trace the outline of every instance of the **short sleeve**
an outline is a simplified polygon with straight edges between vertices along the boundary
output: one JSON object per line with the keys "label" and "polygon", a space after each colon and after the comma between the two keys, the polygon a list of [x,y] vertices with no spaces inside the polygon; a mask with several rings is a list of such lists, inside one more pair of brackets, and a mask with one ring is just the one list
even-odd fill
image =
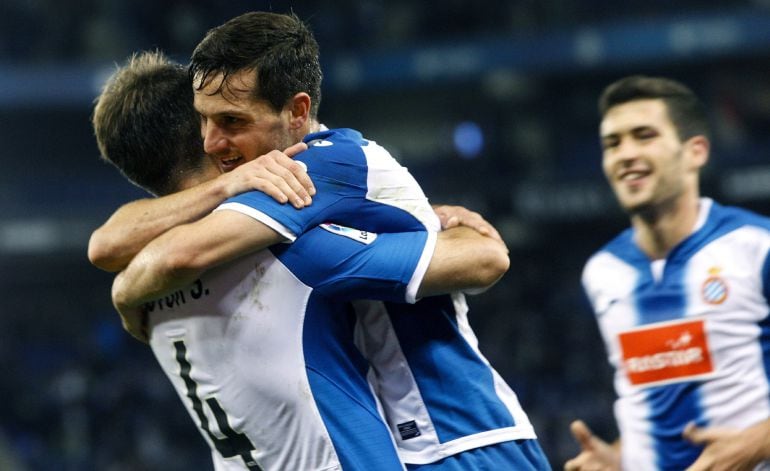
{"label": "short sleeve", "polygon": [[415,302],[416,293],[432,256],[437,234],[426,231],[376,234],[333,224],[325,224],[310,230],[290,245],[285,244],[275,246],[270,249],[282,263],[288,267],[300,280],[321,294],[340,300],[369,299],[398,302]]}

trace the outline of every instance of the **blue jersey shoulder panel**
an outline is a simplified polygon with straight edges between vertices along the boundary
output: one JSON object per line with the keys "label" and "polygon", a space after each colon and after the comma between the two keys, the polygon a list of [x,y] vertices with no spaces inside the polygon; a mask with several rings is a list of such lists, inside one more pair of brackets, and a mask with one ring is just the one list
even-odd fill
{"label": "blue jersey shoulder panel", "polygon": [[404,302],[406,288],[421,258],[428,236],[426,231],[385,234],[375,234],[349,229],[363,234],[366,241],[331,230],[315,227],[300,237],[292,244],[279,244],[270,249],[300,280],[320,293],[338,300],[371,299],[400,302]]}
{"label": "blue jersey shoulder panel", "polygon": [[323,131],[308,135],[305,139],[310,148],[296,156],[296,160],[304,163],[317,191],[310,206],[298,210],[287,204],[281,204],[261,192],[255,191],[244,193],[228,199],[225,203],[240,203],[267,214],[298,235],[323,222],[334,222],[374,232],[394,232],[422,230],[425,226],[411,214],[402,209],[367,198],[370,189],[368,161],[363,149],[368,143],[359,132],[349,129]]}

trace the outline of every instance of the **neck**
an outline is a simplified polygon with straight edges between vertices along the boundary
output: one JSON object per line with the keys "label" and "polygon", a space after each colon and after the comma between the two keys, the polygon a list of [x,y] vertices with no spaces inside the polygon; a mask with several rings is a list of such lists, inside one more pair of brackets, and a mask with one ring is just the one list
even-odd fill
{"label": "neck", "polygon": [[316,120],[315,119],[311,119],[309,123],[309,127],[307,135],[308,134],[315,133],[320,131],[320,123]]}
{"label": "neck", "polygon": [[640,248],[653,260],[665,258],[672,249],[692,233],[697,221],[699,212],[699,198],[697,194],[685,194],[671,201],[646,211],[635,214],[631,217],[631,222],[635,232],[636,241]]}

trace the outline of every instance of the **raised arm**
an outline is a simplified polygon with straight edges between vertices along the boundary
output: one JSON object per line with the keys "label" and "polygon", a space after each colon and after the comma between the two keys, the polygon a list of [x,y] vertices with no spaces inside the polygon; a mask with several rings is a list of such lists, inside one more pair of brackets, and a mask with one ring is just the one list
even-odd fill
{"label": "raised arm", "polygon": [[116,272],[124,269],[137,253],[151,241],[173,227],[200,219],[229,197],[251,190],[261,191],[281,203],[290,202],[295,208],[301,208],[311,203],[310,196],[315,194],[315,189],[304,167],[290,158],[306,148],[305,143],[299,143],[282,152],[274,151],[260,157],[212,180],[168,196],[138,200],[122,206],[106,222],[93,233],[89,241],[88,254],[91,263],[105,271]]}
{"label": "raised arm", "polygon": [[207,270],[246,254],[257,251],[284,240],[278,233],[253,218],[234,211],[222,210],[213,213],[198,221],[173,228],[146,245],[124,270],[117,275],[113,283],[112,296],[115,307],[122,314],[146,302],[172,292],[193,282]]}
{"label": "raised arm", "polygon": [[489,288],[500,279],[510,266],[507,247],[502,241],[483,235],[469,227],[455,227],[438,233],[436,247],[427,270],[417,292],[418,298],[457,291],[476,292]]}

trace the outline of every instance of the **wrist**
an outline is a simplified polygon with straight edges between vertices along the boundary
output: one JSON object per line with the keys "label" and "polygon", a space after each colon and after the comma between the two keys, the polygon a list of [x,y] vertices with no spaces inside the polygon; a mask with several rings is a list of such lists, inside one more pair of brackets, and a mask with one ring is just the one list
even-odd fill
{"label": "wrist", "polygon": [[770,419],[767,419],[745,430],[744,435],[745,443],[752,444],[752,448],[755,452],[751,453],[758,463],[766,460],[770,460]]}
{"label": "wrist", "polygon": [[219,175],[219,176],[203,184],[205,186],[204,193],[212,198],[217,199],[220,203],[229,198],[237,194],[234,187],[231,183],[232,176],[232,172]]}

